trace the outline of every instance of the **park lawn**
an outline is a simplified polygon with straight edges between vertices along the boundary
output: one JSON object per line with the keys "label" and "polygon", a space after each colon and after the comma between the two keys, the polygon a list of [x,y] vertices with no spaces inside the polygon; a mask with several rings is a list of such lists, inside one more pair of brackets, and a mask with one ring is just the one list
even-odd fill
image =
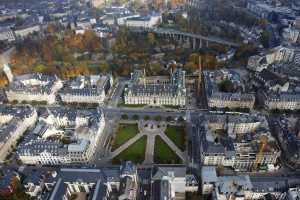
{"label": "park lawn", "polygon": [[170,126],[168,125],[166,130],[165,133],[169,138],[169,139],[173,141],[176,146],[183,151],[185,150],[185,131],[183,126]]}
{"label": "park lawn", "polygon": [[147,136],[144,136],[137,141],[122,152],[116,157],[112,160],[112,163],[115,164],[119,164],[123,161],[131,161],[136,164],[141,164],[144,160],[145,152],[146,148]]}
{"label": "park lawn", "polygon": [[113,141],[112,147],[112,151],[113,151],[119,147],[133,137],[138,134],[138,125],[136,124],[119,124],[119,126],[115,137]]}
{"label": "park lawn", "polygon": [[155,141],[154,158],[154,162],[158,164],[182,164],[182,161],[170,147],[164,142],[160,136],[156,136]]}

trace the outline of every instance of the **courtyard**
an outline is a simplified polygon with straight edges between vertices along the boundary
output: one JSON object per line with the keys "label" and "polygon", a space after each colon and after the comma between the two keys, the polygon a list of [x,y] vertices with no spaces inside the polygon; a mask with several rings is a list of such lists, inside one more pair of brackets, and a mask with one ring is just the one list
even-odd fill
{"label": "courtyard", "polygon": [[111,151],[108,156],[108,159],[112,160],[112,164],[116,164],[122,161],[130,160],[136,163],[148,165],[149,164],[182,164],[185,160],[185,146],[186,142],[185,135],[184,126],[175,125],[164,122],[152,120],[141,120],[136,124],[120,124],[116,134],[113,140],[112,145]]}

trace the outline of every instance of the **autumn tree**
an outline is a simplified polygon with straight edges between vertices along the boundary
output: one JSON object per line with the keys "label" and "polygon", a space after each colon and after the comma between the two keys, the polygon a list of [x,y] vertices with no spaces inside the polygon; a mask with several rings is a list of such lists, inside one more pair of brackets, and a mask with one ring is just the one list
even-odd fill
{"label": "autumn tree", "polygon": [[114,52],[118,54],[127,54],[128,52],[129,44],[128,46],[129,36],[129,32],[127,27],[121,27],[118,32],[117,34],[116,41],[112,49],[113,51]]}
{"label": "autumn tree", "polygon": [[102,73],[106,73],[110,70],[109,65],[107,62],[104,62],[100,64],[100,70]]}
{"label": "autumn tree", "polygon": [[148,33],[147,38],[150,45],[154,45],[156,43],[156,39],[154,33]]}

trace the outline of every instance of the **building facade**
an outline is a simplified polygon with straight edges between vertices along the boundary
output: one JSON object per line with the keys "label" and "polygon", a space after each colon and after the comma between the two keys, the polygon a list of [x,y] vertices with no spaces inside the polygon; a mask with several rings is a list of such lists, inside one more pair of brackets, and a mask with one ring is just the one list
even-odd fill
{"label": "building facade", "polygon": [[83,111],[66,108],[53,108],[55,109],[50,109],[44,114],[45,116],[40,117],[39,122],[35,128],[25,141],[19,145],[17,152],[20,159],[23,163],[28,164],[57,165],[76,163],[88,163],[93,157],[98,143],[101,139],[105,124],[104,115],[100,110],[94,111]]}
{"label": "building facade", "polygon": [[[219,70],[217,71],[204,71],[204,80],[208,106],[211,108],[222,108],[235,109],[239,108],[244,109],[252,109],[254,105],[255,100],[255,96],[252,94],[244,92],[244,87],[239,75],[233,71],[227,70]],[[226,81],[230,82],[233,86],[233,88],[241,88],[239,89],[235,89],[235,91],[227,91],[225,92],[220,90],[220,85]]]}
{"label": "building facade", "polygon": [[33,126],[37,119],[37,113],[35,109],[29,106],[23,107],[16,107],[4,106],[4,105],[0,107],[0,133],[1,137],[0,148],[0,162],[3,162],[6,158],[6,157],[13,149],[16,145],[17,144],[17,140],[21,137],[28,128]]}
{"label": "building facade", "polygon": [[59,91],[59,95],[61,98],[62,102],[69,103],[94,103],[99,104],[103,103],[105,98],[113,85],[113,79],[111,75],[94,75],[90,76],[81,76],[77,77],[70,81],[65,83],[64,87]]}
{"label": "building facade", "polygon": [[58,91],[63,85],[61,80],[56,76],[50,76],[37,73],[38,74],[27,74],[14,77],[12,82],[9,83],[9,87],[6,91],[7,98],[10,102],[14,101],[21,102],[23,101],[28,102],[34,102],[32,101],[40,102],[44,102],[48,104],[53,104],[56,100],[56,95]]}
{"label": "building facade", "polygon": [[177,69],[173,74],[172,72],[170,79],[163,77],[146,77],[141,70],[137,70],[132,74],[130,82],[124,92],[124,98],[125,104],[135,104],[150,105],[159,106],[163,105],[180,106],[185,106],[186,102],[186,96],[185,75],[185,71],[181,70],[182,69]]}

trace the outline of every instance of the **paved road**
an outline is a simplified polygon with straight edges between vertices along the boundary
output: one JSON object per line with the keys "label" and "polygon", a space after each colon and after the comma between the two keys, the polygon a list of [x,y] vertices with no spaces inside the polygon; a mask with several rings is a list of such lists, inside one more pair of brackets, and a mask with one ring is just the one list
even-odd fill
{"label": "paved road", "polygon": [[119,80],[117,84],[113,89],[114,90],[108,106],[111,107],[111,106],[113,107],[117,107],[119,101],[123,92],[125,86],[127,82],[127,80]]}

